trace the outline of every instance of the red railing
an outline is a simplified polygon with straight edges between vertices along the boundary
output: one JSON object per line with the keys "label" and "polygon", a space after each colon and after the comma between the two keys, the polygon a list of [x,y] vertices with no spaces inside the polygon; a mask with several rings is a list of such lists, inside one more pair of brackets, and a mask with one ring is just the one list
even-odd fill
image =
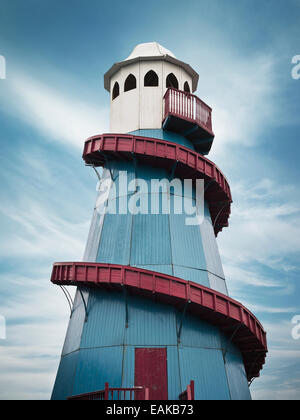
{"label": "red railing", "polygon": [[239,347],[243,357],[246,373],[249,381],[258,376],[265,362],[267,347],[266,333],[257,318],[240,303],[214,290],[193,282],[160,273],[134,267],[111,264],[83,262],[63,262],[54,264],[51,279],[52,283],[59,285],[97,287],[122,289],[125,287],[129,289],[131,293],[140,295],[173,305],[184,305],[189,301],[189,312],[198,316],[216,326],[230,336],[233,343]]}
{"label": "red railing", "polygon": [[194,400],[195,400],[194,389],[194,382],[195,381],[191,380],[189,385],[188,385],[186,390],[182,392],[179,396],[179,400],[185,401]]}
{"label": "red railing", "polygon": [[108,383],[105,383],[105,389],[99,391],[73,396],[68,398],[68,400],[90,400],[94,401],[105,400],[149,400],[149,388],[145,387],[121,388],[110,388]]}
{"label": "red railing", "polygon": [[165,106],[164,119],[171,115],[190,121],[199,125],[206,130],[213,134],[212,129],[212,120],[211,116],[212,112],[212,109],[200,99],[196,96],[192,94],[172,88],[169,88],[166,93],[164,97],[165,102]]}
{"label": "red railing", "polygon": [[148,161],[151,165],[158,165],[170,168],[170,165],[176,164],[176,175],[185,178],[203,178],[207,180],[207,184],[209,188],[204,197],[208,202],[216,236],[221,231],[223,227],[228,226],[228,222],[230,214],[230,205],[232,201],[230,188],[227,180],[223,174],[215,164],[201,154],[181,145],[163,140],[145,137],[111,133],[91,137],[85,143],[83,154],[83,158],[87,164],[91,164],[95,166],[106,166],[106,158],[110,156],[114,159],[132,159],[134,155],[144,161]]}

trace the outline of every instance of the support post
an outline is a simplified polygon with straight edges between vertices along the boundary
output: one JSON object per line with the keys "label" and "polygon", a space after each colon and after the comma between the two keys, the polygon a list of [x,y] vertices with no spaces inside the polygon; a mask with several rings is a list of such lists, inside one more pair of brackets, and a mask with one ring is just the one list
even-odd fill
{"label": "support post", "polygon": [[180,339],[182,330],[183,322],[186,312],[188,305],[192,302],[189,300],[187,300],[185,304],[182,316],[180,323],[179,330],[178,328],[177,337],[179,343],[180,341]]}
{"label": "support post", "polygon": [[84,305],[85,313],[85,322],[87,322],[88,318],[88,316],[87,305],[82,292],[80,288],[78,288],[80,294]]}
{"label": "support post", "polygon": [[145,389],[145,395],[144,399],[148,401],[149,399],[149,389],[147,386]]}
{"label": "support post", "polygon": [[232,341],[236,334],[243,324],[241,323],[239,323],[234,330],[229,340],[229,342],[223,353],[224,364],[225,363],[226,365],[226,353],[227,355],[229,345]]}
{"label": "support post", "polygon": [[190,384],[191,390],[191,399],[194,400],[195,400],[195,391],[194,384],[194,380],[191,380]]}
{"label": "support post", "polygon": [[178,160],[176,160],[173,165],[172,168],[171,172],[170,181],[172,181],[174,177],[176,168],[178,163]]}
{"label": "support post", "polygon": [[105,384],[104,396],[104,400],[109,400],[109,384],[107,381]]}
{"label": "support post", "polygon": [[128,328],[129,320],[128,306],[128,302],[127,291],[124,285],[122,285],[123,289],[124,298],[125,304],[125,328]]}

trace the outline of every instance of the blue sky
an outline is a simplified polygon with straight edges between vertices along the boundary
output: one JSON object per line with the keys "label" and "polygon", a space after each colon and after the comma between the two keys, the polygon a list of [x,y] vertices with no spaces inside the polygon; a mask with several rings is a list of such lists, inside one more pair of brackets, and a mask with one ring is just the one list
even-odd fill
{"label": "blue sky", "polygon": [[291,77],[292,57],[300,53],[300,0],[230,0],[144,1],[46,0],[0,0],[0,54],[7,59],[7,79],[0,81],[0,178],[0,232],[0,314],[7,320],[7,340],[0,340],[0,399],[49,399],[53,384],[69,316],[67,305],[60,290],[50,284],[51,265],[55,261],[82,259],[95,197],[96,175],[82,163],[81,156],[84,139],[91,135],[108,131],[109,97],[103,86],[103,74],[114,62],[125,59],[137,43],[156,41],[172,51],[178,58],[191,64],[200,75],[197,95],[213,107],[213,120],[216,137],[210,158],[218,164],[230,182],[234,201],[230,226],[219,235],[218,241],[231,296],[245,303],[261,320],[268,333],[270,352],[262,375],[251,387],[253,399],[300,399],[300,340],[294,340],[291,335],[293,317],[299,314],[300,195],[299,190],[300,81]]}

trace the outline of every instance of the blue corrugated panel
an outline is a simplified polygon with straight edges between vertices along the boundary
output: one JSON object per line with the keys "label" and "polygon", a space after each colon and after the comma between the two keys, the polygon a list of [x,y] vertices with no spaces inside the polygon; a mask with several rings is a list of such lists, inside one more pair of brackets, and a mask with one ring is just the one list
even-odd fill
{"label": "blue corrugated panel", "polygon": [[[114,161],[109,164],[110,168],[110,172],[108,172],[109,177],[112,177],[115,188],[111,188],[109,196],[110,200],[114,199],[118,197],[123,197],[133,193],[129,189],[129,185],[135,185],[134,179],[137,178],[135,165],[131,162],[118,161]],[[128,185],[124,189],[124,183]],[[124,173],[126,173],[126,177],[124,177]]]}
{"label": "blue corrugated panel", "polygon": [[133,387],[135,383],[135,351],[135,347],[137,346],[124,346],[123,360],[124,360],[123,364],[122,379],[122,387]]}
{"label": "blue corrugated panel", "polygon": [[[104,207],[105,203],[101,199],[105,193],[99,188],[95,205],[93,216],[89,233],[86,247],[83,260],[87,262],[95,262],[96,260],[103,223],[104,217]],[[110,173],[108,169],[104,169],[102,175],[101,182],[104,182],[108,178],[110,178]]]}
{"label": "blue corrugated panel", "polygon": [[193,150],[195,150],[195,149],[193,145],[189,140],[177,133],[161,129],[141,129],[143,130],[138,130],[128,133],[129,134],[135,135],[137,136],[148,137],[165,140],[179,144],[189,148]]}
{"label": "blue corrugated panel", "polygon": [[232,400],[251,400],[251,397],[243,363],[241,359],[238,355],[228,352],[226,355],[226,364],[225,366],[227,374],[230,392]]}
{"label": "blue corrugated panel", "polygon": [[203,285],[210,288],[208,274],[206,270],[202,270],[191,268],[174,265],[173,268],[174,276],[177,277],[181,278],[185,280],[194,282]]}
{"label": "blue corrugated panel", "polygon": [[139,178],[143,179],[147,182],[148,188],[148,192],[150,193],[151,189],[150,191],[151,181],[154,179],[162,179],[166,178],[169,179],[170,173],[168,170],[162,167],[155,167],[155,168],[149,165],[143,164],[138,164],[136,167],[136,177]]}
{"label": "blue corrugated panel", "polygon": [[96,347],[114,345],[123,345],[124,341],[125,327],[126,318],[125,317],[125,302],[123,294],[118,292],[108,292],[102,289],[96,290],[91,290],[88,308],[88,322],[85,323],[84,331],[82,335],[81,348]]}
{"label": "blue corrugated panel", "polygon": [[225,351],[223,352],[229,352],[236,355],[238,357],[239,357],[241,361],[242,359],[241,353],[238,347],[231,341],[232,335],[233,334],[228,335],[228,336],[221,333],[220,333],[222,349]]}
{"label": "blue corrugated panel", "polygon": [[179,394],[184,390],[181,383],[179,363],[178,350],[178,346],[168,346],[167,349],[168,372],[168,399],[173,400],[178,400]]}
{"label": "blue corrugated panel", "polygon": [[64,400],[73,395],[72,393],[75,376],[76,369],[79,353],[80,352],[75,352],[65,356],[61,359],[54,387],[52,395],[52,400]]}
{"label": "blue corrugated panel", "polygon": [[120,215],[106,214],[104,220],[99,249],[97,257],[97,262],[103,262],[115,264],[127,265],[129,264],[130,256],[131,231],[132,215],[129,214],[125,215]]}
{"label": "blue corrugated panel", "polygon": [[111,387],[121,387],[122,379],[123,347],[124,346],[116,346],[114,347],[108,347],[89,349],[84,349],[80,351],[73,392],[74,395],[91,392],[103,389],[107,381]]}
{"label": "blue corrugated panel", "polygon": [[217,276],[211,273],[208,273],[209,285],[210,288],[224,294],[224,295],[228,295],[228,291],[227,287],[226,282],[224,279]]}
{"label": "blue corrugated panel", "polygon": [[[72,316],[70,320],[63,349],[62,355],[66,355],[79,349],[80,345],[81,337],[83,329],[85,317],[85,310],[83,302],[80,294],[77,290],[72,311]],[[89,294],[87,288],[85,292],[83,288],[82,290],[85,299],[87,303],[88,301]]]}
{"label": "blue corrugated panel", "polygon": [[154,215],[150,214],[148,215],[138,215],[134,216],[132,235],[131,242],[132,240],[132,248],[130,261],[132,265],[159,264],[171,264],[172,262],[169,230],[168,215]]}
{"label": "blue corrugated panel", "polygon": [[182,385],[185,390],[191,379],[195,381],[195,399],[200,400],[229,400],[230,396],[228,386],[223,357],[221,350],[209,349],[204,349],[189,347],[182,347],[179,349],[180,367],[181,379]]}
{"label": "blue corrugated panel", "polygon": [[211,274],[209,275],[210,285],[211,288],[225,294],[228,294],[222,265],[219,253],[217,242],[215,236],[207,203],[205,203],[205,217],[203,222],[200,226],[203,247],[206,263],[206,268]]}
{"label": "blue corrugated panel", "polygon": [[[183,319],[180,341],[183,346],[199,347],[204,348],[221,349],[221,342],[219,330],[214,326],[206,322],[202,321],[197,317],[190,314],[186,314]],[[177,328],[178,330],[182,319],[182,313],[178,312],[177,315]]]}
{"label": "blue corrugated panel", "polygon": [[186,214],[178,215],[170,214],[170,225],[172,249],[173,264],[188,267],[202,269],[206,269],[206,263],[203,250],[200,230],[199,226],[186,226]]}
{"label": "blue corrugated panel", "polygon": [[[63,399],[71,395],[72,391],[70,383],[74,383],[73,395],[103,389],[105,382],[115,387],[126,386],[130,387],[134,385],[134,348],[139,347],[167,347],[168,353],[168,379],[169,399],[176,399],[191,380],[195,380],[196,392],[196,398],[201,399],[239,399],[248,399],[247,382],[242,360],[239,350],[215,327],[188,313],[182,318],[183,312],[176,311],[174,307],[136,296],[127,295],[128,321],[128,328],[125,328],[126,317],[125,294],[115,291],[108,291],[93,289],[90,293],[88,308],[89,315],[84,327],[80,347],[78,364],[77,359],[78,351],[62,358],[59,370],[53,398]],[[75,315],[69,327],[76,333],[76,319]],[[177,341],[177,332],[183,319],[179,345]],[[223,354],[227,350],[225,371]],[[81,306],[77,297],[75,305]]]}
{"label": "blue corrugated panel", "polygon": [[90,229],[87,242],[86,248],[84,254],[83,261],[88,262],[95,262],[96,260],[98,250],[101,233],[103,224],[104,216],[103,214],[99,213],[97,209],[94,210],[94,211]]}
{"label": "blue corrugated panel", "polygon": [[[149,264],[151,265],[137,265],[136,267],[144,269],[169,275],[173,275],[173,269],[172,265],[153,265]],[[133,265],[132,263],[131,265]]]}
{"label": "blue corrugated panel", "polygon": [[127,345],[158,346],[171,344],[176,345],[177,343],[176,328],[176,318],[175,309],[171,306],[160,304],[148,299],[143,299],[130,296],[128,298],[128,306],[129,326],[126,330],[125,341]]}

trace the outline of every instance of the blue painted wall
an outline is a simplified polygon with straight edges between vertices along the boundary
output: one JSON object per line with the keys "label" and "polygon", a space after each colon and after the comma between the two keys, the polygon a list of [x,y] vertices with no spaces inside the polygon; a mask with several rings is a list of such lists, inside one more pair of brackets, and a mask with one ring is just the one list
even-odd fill
{"label": "blue painted wall", "polygon": [[[178,399],[179,394],[184,390],[191,379],[195,379],[195,395],[197,399],[211,400],[250,399],[250,395],[241,355],[238,349],[228,342],[227,338],[221,334],[217,328],[188,313],[184,317],[180,341],[178,341],[177,334],[183,313],[173,307],[135,296],[127,296],[128,314],[128,328],[126,328],[125,296],[122,292],[91,289],[88,303],[88,321],[84,322],[84,312],[81,320],[78,314],[72,316],[69,328],[81,331],[80,347],[76,350],[64,355],[61,361],[53,394],[53,399],[64,399],[69,396],[103,389],[106,382],[115,387],[134,387],[134,352],[136,347],[166,347],[168,360],[168,385],[169,399]],[[223,356],[226,349],[226,364]]]}
{"label": "blue painted wall", "polygon": [[[146,205],[150,210],[153,197],[159,198],[159,214],[110,214],[110,212],[102,214],[103,206],[102,189],[98,196],[84,260],[134,266],[172,275],[201,284],[227,294],[227,290],[221,262],[208,207],[206,203],[204,209],[204,219],[201,225],[187,226],[186,222],[187,214],[163,214],[162,207],[163,200],[168,199],[166,194],[161,191],[157,194],[151,193],[150,183],[152,179],[168,179],[171,173],[166,170],[143,165],[121,162],[110,162],[110,171],[106,170],[104,174],[104,181],[112,176],[117,189],[110,188],[107,206],[111,209],[115,208],[119,212],[120,199],[126,207],[135,194],[130,189],[123,195],[119,189],[121,173],[126,171],[128,180],[127,185],[135,178],[141,179],[147,185],[148,193],[143,196],[144,207],[141,205],[141,213]],[[190,191],[182,191],[180,198],[182,201],[184,193],[190,198],[192,205],[195,205],[195,190]],[[172,191],[169,197],[172,206],[176,198]],[[141,202],[137,202],[139,207]]]}
{"label": "blue painted wall", "polygon": [[[195,395],[197,399],[214,400],[249,399],[250,395],[241,354],[218,329],[189,314],[184,317],[180,341],[176,335],[183,316],[176,308],[138,297],[127,295],[128,325],[126,329],[126,316],[125,295],[120,292],[106,291],[102,289],[83,289],[85,299],[88,304],[88,319],[86,323],[81,295],[77,292],[52,399],[64,399],[69,396],[103,389],[106,382],[115,387],[132,387],[134,383],[134,353],[136,347],[166,347],[168,360],[168,385],[169,399],[176,399],[193,378],[195,381]],[[223,293],[228,292],[207,203],[204,210],[204,222],[199,226],[187,226],[185,222],[186,214],[163,214],[161,202],[158,214],[110,214],[103,212],[103,190],[98,194],[84,259],[86,261],[99,262],[134,266],[172,275],[216,289]],[[108,168],[103,171],[103,181],[113,179],[118,188],[121,170],[127,172],[128,182],[139,177],[149,186],[152,179],[170,178],[170,171],[136,163],[111,161]],[[181,136],[160,130],[144,130],[136,135],[161,138],[182,144],[193,149],[193,145]],[[110,184],[107,204],[126,204],[135,195],[134,191],[123,194],[116,193]],[[144,198],[144,205],[151,203],[152,193],[148,191]],[[188,192],[193,203],[195,191]],[[158,195],[161,201],[165,194],[160,191]]]}
{"label": "blue painted wall", "polygon": [[145,137],[150,137],[164,140],[176,143],[186,147],[194,151],[195,151],[195,149],[193,143],[183,136],[179,134],[174,132],[161,129],[144,129],[142,130],[138,130],[128,133],[133,135]]}

